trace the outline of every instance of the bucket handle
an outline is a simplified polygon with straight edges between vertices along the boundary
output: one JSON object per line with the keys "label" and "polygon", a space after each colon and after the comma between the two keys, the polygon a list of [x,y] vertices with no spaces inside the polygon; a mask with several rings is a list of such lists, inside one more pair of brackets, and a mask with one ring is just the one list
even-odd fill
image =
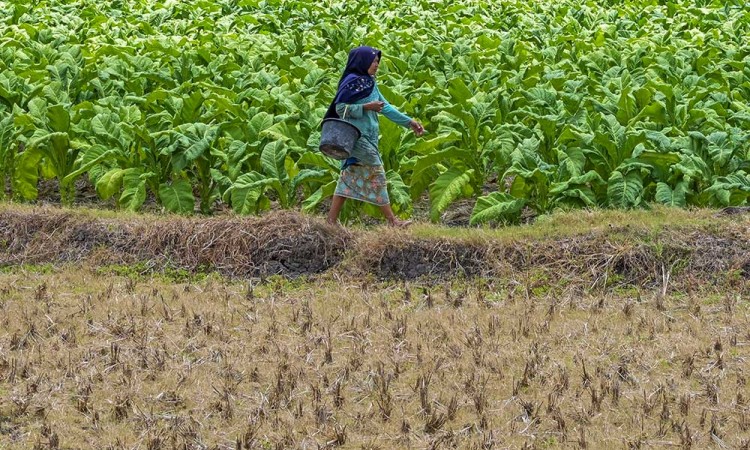
{"label": "bucket handle", "polygon": [[[348,111],[349,104],[346,104],[345,107],[343,115],[341,117],[342,120],[345,120],[347,115]],[[322,124],[325,118],[323,118],[318,125],[320,127]]]}

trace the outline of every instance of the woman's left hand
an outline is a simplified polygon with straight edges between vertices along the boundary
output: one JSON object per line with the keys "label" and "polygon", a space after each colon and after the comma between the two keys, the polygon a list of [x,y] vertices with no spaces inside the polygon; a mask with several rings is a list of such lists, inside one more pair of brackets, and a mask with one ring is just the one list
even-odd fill
{"label": "woman's left hand", "polygon": [[410,127],[415,134],[416,136],[420,136],[424,134],[424,128],[422,124],[415,120],[411,120],[409,124]]}

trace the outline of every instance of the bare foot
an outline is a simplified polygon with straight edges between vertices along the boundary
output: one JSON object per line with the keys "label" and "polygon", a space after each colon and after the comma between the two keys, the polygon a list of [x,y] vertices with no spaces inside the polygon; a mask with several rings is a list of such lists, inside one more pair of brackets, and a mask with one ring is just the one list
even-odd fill
{"label": "bare foot", "polygon": [[393,221],[389,222],[389,226],[399,228],[405,228],[410,226],[413,222],[410,220],[403,221],[398,219],[394,219]]}

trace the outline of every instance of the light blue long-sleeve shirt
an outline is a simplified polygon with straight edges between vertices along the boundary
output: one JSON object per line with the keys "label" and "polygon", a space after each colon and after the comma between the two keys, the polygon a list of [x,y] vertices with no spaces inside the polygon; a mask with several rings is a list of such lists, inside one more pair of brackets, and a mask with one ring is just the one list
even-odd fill
{"label": "light blue long-sleeve shirt", "polygon": [[375,85],[371,94],[367,97],[350,104],[340,103],[336,104],[336,111],[340,117],[355,125],[361,132],[360,138],[356,143],[350,156],[357,159],[359,164],[376,166],[383,164],[378,150],[379,136],[379,121],[377,112],[364,110],[363,105],[373,101],[379,101],[384,102],[384,106],[380,113],[393,122],[407,128],[412,119],[399,111],[386,100]]}

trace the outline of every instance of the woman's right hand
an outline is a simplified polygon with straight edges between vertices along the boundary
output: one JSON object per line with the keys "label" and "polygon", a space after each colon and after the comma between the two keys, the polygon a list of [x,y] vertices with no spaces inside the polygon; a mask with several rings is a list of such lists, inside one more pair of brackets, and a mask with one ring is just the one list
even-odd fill
{"label": "woman's right hand", "polygon": [[416,136],[421,136],[423,135],[425,131],[423,125],[419,122],[415,120],[411,120],[409,124],[410,128],[412,129]]}
{"label": "woman's right hand", "polygon": [[364,110],[368,110],[376,112],[381,112],[385,104],[384,102],[380,101],[373,101],[364,104],[363,107]]}

